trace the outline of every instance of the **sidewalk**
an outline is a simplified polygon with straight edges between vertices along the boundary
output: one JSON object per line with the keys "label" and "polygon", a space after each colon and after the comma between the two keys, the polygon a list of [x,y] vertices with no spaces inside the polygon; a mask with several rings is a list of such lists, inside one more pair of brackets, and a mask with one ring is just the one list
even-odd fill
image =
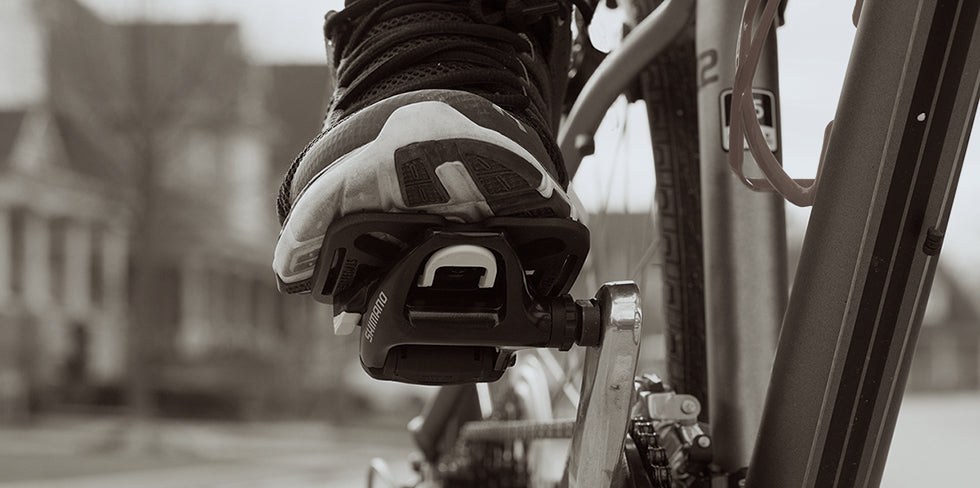
{"label": "sidewalk", "polygon": [[[125,452],[104,449],[105,441],[121,425],[118,419],[51,418],[30,429],[0,428],[0,488],[355,488],[365,486],[367,465],[371,457],[381,457],[390,463],[398,480],[409,481],[412,477],[406,461],[412,445],[405,430],[357,427],[337,428],[311,422],[244,424],[163,421],[159,425],[162,450],[156,454]],[[907,396],[901,410],[882,485],[889,488],[907,488],[925,486],[976,486],[975,457],[980,450],[980,392],[962,394]]]}
{"label": "sidewalk", "polygon": [[143,435],[156,441],[144,445],[157,446],[155,451],[132,452],[112,447],[110,440],[119,438],[122,423],[119,419],[64,418],[47,419],[31,428],[0,428],[0,488],[59,488],[120,487],[173,488],[212,487],[235,488],[275,486],[281,488],[363,486],[368,462],[374,456],[390,461],[398,476],[409,477],[406,458],[412,448],[405,430],[359,428],[332,428],[321,423],[305,422],[246,424],[161,421]]}

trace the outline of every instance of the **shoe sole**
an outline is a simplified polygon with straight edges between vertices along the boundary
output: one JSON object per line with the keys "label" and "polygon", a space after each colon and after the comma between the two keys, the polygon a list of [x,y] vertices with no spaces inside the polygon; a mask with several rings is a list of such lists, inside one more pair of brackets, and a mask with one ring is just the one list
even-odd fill
{"label": "shoe sole", "polygon": [[[535,216],[579,219],[577,213],[568,196],[538,161],[523,147],[495,130],[478,125],[450,105],[437,101],[423,101],[401,107],[392,112],[374,140],[342,156],[315,175],[298,195],[280,233],[273,264],[282,291],[289,293],[309,292],[323,237],[330,223],[341,216],[362,212],[421,213],[443,216],[451,220],[473,223],[495,216]],[[503,123],[521,124],[500,109]]]}

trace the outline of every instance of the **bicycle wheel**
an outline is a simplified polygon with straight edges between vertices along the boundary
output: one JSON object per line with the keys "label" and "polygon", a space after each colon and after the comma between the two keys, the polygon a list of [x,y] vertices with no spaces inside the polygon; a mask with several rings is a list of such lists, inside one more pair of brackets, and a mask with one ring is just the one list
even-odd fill
{"label": "bicycle wheel", "polygon": [[[639,253],[625,258],[632,261],[631,269],[619,269],[622,265],[595,252],[581,273],[586,288],[572,293],[578,297],[594,291],[607,273],[602,268],[607,265],[615,266],[614,280],[646,275],[644,268],[654,264],[663,268],[656,278],[664,283],[667,355],[669,384],[677,391],[694,395],[705,405],[707,384],[705,354],[703,271],[701,244],[700,185],[696,97],[697,93],[693,32],[688,28],[680,41],[676,41],[648,66],[632,84],[634,98],[643,98],[647,107],[646,120],[631,117],[628,123],[648,124],[653,146],[656,180],[654,217],[646,220],[652,228],[629,227],[630,234],[650,234]],[[581,362],[575,351],[564,356],[545,351],[541,357],[542,369],[548,372],[548,388],[533,389],[537,395],[550,396],[554,419],[568,418],[578,400],[576,388],[581,379]],[[517,388],[505,378],[490,386],[492,410],[506,420],[539,420],[526,407],[529,402],[515,394]],[[608,233],[609,216],[601,212],[591,217],[589,223],[594,235],[605,237]],[[527,483],[540,473],[542,464],[531,462],[520,470]],[[467,462],[489,459],[480,452],[466,454]],[[613,161],[620,163],[629,158],[620,153]],[[559,405],[572,408],[559,413]],[[662,260],[653,258],[662,251]],[[523,355],[539,353],[524,350]],[[707,417],[702,410],[702,421]]]}
{"label": "bicycle wheel", "polygon": [[[604,81],[594,86],[606,86],[580,98],[593,102],[577,104],[565,125],[563,149],[575,170],[578,166],[581,134],[595,128],[596,106],[600,100],[627,85],[632,73],[638,73],[636,82],[630,85],[629,98],[641,99],[645,102],[654,163],[656,205],[651,208],[655,225],[639,259],[631,260],[629,250],[617,249],[618,254],[626,254],[629,267],[625,270],[602,252],[609,239],[608,219],[603,204],[589,222],[594,236],[598,236],[583,274],[590,292],[603,282],[598,277],[617,279],[632,278],[645,290],[645,268],[660,251],[656,264],[662,267],[657,279],[663,290],[664,328],[667,382],[676,392],[694,395],[703,404],[699,419],[706,422],[708,415],[703,249],[702,245],[697,65],[693,20],[689,16],[675,28],[667,21],[643,33],[647,42],[632,46],[633,54],[641,56],[640,49],[651,49],[659,42],[650,38],[651,33],[661,36],[670,31],[661,51],[642,69],[633,70],[617,60],[617,70],[608,69],[598,77]],[[668,8],[663,17],[677,15],[669,10],[681,4],[668,5],[659,0],[632,0],[618,3],[625,10],[626,30],[641,30],[638,24],[658,8]],[[630,227],[630,234],[647,233],[649,229]],[[610,162],[615,165],[621,164],[624,157],[618,153]],[[615,267],[618,274],[605,272],[604,267]],[[630,75],[611,74],[626,70]],[[590,176],[587,186],[596,186]],[[647,303],[646,311],[656,310]]]}

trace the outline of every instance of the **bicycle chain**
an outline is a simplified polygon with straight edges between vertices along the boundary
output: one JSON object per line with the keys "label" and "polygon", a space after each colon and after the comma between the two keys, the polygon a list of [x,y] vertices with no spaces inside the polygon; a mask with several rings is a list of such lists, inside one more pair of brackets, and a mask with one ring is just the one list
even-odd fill
{"label": "bicycle chain", "polygon": [[[555,438],[568,437],[574,421],[564,420],[543,422],[503,420],[472,422],[462,427],[459,439],[453,450],[437,464],[444,488],[525,488],[530,484],[530,473],[523,441],[539,438]],[[643,467],[652,483],[652,488],[672,488],[672,479],[667,451],[660,443],[653,421],[637,418],[632,421],[629,434],[637,447],[644,462]]]}
{"label": "bicycle chain", "polygon": [[463,426],[460,432],[460,437],[465,440],[472,441],[508,441],[542,439],[548,439],[571,438],[575,427],[575,419],[556,419],[543,421],[527,420],[493,420],[469,422]]}
{"label": "bicycle chain", "polygon": [[653,484],[653,488],[671,488],[672,480],[669,461],[666,449],[659,444],[659,436],[655,429],[653,421],[640,418],[634,418],[631,425],[630,434],[644,460],[644,467]]}
{"label": "bicycle chain", "polygon": [[514,442],[489,441],[477,440],[458,443],[451,453],[439,462],[438,467],[443,488],[527,488],[530,478],[526,455],[519,453]]}

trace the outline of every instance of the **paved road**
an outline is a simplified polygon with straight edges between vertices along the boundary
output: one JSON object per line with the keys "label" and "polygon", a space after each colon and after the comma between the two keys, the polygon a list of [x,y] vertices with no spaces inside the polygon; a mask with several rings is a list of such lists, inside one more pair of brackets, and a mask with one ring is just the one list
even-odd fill
{"label": "paved road", "polygon": [[365,460],[349,452],[330,459],[318,455],[273,457],[239,462],[207,463],[192,466],[161,469],[148,469],[118,473],[82,476],[69,479],[47,479],[4,483],[0,484],[4,488],[198,488],[293,488],[356,487],[365,485]]}
{"label": "paved road", "polygon": [[918,395],[906,396],[901,409],[882,481],[881,488],[964,487],[980,487],[980,472],[977,467],[980,460],[980,392],[944,395]]}
{"label": "paved road", "polygon": [[28,430],[0,429],[0,488],[272,488],[332,488],[365,486],[367,464],[373,456],[387,460],[402,479],[411,479],[406,460],[411,442],[404,431],[359,428],[342,429],[311,423],[257,425],[167,423],[151,429],[155,452],[128,452],[107,446],[106,440],[117,438],[119,422],[106,420],[58,419]]}
{"label": "paved road", "polygon": [[[99,442],[109,437],[118,422],[63,419],[28,430],[0,429],[0,488],[344,488],[365,486],[366,468],[370,457],[378,456],[391,461],[400,480],[409,480],[410,473],[405,460],[411,444],[404,431],[356,428],[340,429],[309,423],[256,425],[168,423],[160,430],[165,452],[155,455],[100,450]],[[977,454],[980,450],[980,393],[945,396],[910,396],[903,405],[882,486],[889,488],[909,488],[927,486],[980,486],[976,472]]]}

